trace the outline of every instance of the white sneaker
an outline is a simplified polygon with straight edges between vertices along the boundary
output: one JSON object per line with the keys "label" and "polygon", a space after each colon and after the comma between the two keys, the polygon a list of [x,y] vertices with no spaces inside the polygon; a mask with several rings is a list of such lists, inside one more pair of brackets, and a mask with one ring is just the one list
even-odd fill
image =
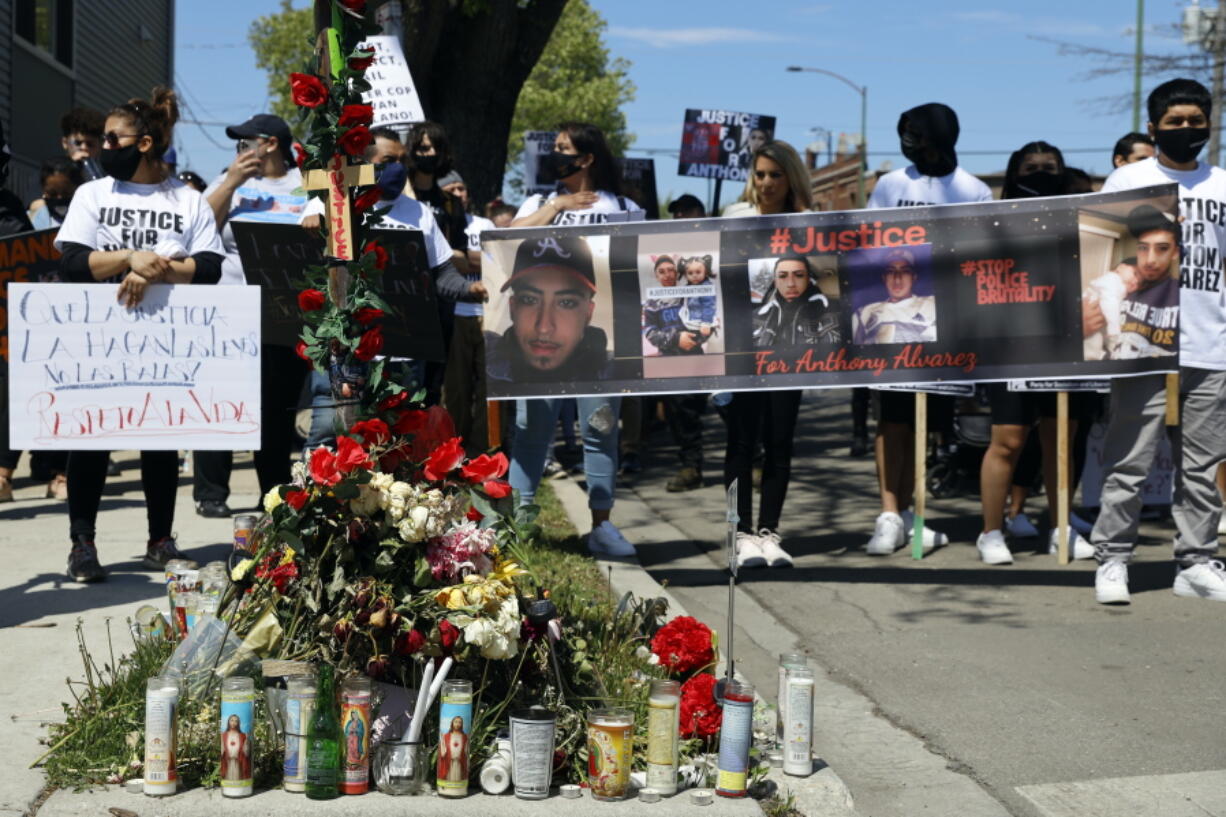
{"label": "white sneaker", "polygon": [[876,520],[874,534],[866,546],[867,554],[872,555],[889,555],[905,545],[904,519],[897,513],[887,511],[881,513]]}
{"label": "white sneaker", "polygon": [[1097,568],[1095,579],[1095,591],[1096,601],[1101,604],[1130,604],[1130,597],[1128,586],[1128,572],[1126,563],[1115,561],[1108,561]]}
{"label": "white sneaker", "polygon": [[1012,564],[1012,555],[1006,543],[1002,531],[994,530],[979,534],[976,544],[981,559],[985,564],[994,565]]}
{"label": "white sneaker", "polygon": [[[937,548],[948,544],[948,535],[934,530],[925,525],[922,530],[922,548],[925,555]],[[901,517],[904,525],[903,540],[904,546],[910,542],[913,534],[915,517],[913,512],[909,510],[902,512]]]}
{"label": "white sneaker", "polygon": [[737,554],[737,565],[741,568],[762,568],[767,566],[767,560],[763,552],[758,536],[741,531],[737,531],[735,539]]}
{"label": "white sneaker", "polygon": [[1081,517],[1075,513],[1070,511],[1069,516],[1069,523],[1078,533],[1085,537],[1089,537],[1093,528],[1093,524]]}
{"label": "white sneaker", "polygon": [[1177,571],[1173,588],[1175,596],[1205,598],[1216,601],[1226,601],[1226,566],[1220,561],[1215,560],[1207,563],[1200,563]]}
{"label": "white sneaker", "polygon": [[757,541],[760,551],[768,566],[777,568],[794,566],[792,558],[781,546],[781,536],[776,532],[764,528],[757,534]]}
{"label": "white sneaker", "polygon": [[[1093,558],[1095,554],[1095,548],[1070,526],[1069,533],[1069,553],[1072,560],[1080,560]],[[1054,555],[1058,552],[1058,530],[1054,528],[1050,531],[1048,553]]]}
{"label": "white sneaker", "polygon": [[1219,518],[1219,522],[1217,531],[1219,535],[1226,535],[1226,510],[1225,508]]}
{"label": "white sneaker", "polygon": [[589,533],[587,542],[589,551],[598,554],[620,557],[635,556],[636,552],[635,548],[610,521],[606,520]]}
{"label": "white sneaker", "polygon": [[1016,538],[1034,538],[1039,536],[1039,531],[1033,523],[1023,512],[1015,516],[1008,518],[1005,526],[1008,534]]}

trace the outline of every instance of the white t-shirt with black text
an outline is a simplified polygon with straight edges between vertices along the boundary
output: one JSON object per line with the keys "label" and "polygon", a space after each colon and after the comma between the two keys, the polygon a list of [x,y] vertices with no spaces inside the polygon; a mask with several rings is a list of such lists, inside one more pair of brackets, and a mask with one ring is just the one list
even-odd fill
{"label": "white t-shirt with black text", "polygon": [[[219,285],[242,285],[246,283],[237,246],[230,223],[236,220],[265,223],[299,224],[304,215],[309,195],[303,186],[301,171],[296,167],[289,167],[283,177],[253,177],[243,182],[232,195],[228,218],[221,232],[225,253]],[[210,184],[204,193],[206,198],[224,182],[224,173]]]}
{"label": "white t-shirt with black text", "polygon": [[[172,257],[186,257],[202,252],[212,252],[224,257],[225,249],[216,228],[214,213],[202,194],[174,178],[155,184],[126,182],[107,177],[88,182],[78,188],[55,240],[55,247],[60,250],[69,242],[102,251],[129,250],[153,251]],[[118,282],[122,276],[116,275],[109,282]]]}
{"label": "white t-shirt with black text", "polygon": [[992,201],[991,189],[983,182],[960,167],[945,176],[935,177],[922,175],[913,164],[886,174],[879,179],[867,203],[867,209],[878,209]]}
{"label": "white t-shirt with black text", "polygon": [[[480,235],[483,231],[496,229],[495,223],[484,217],[468,214],[465,232],[467,239],[467,248],[469,252],[481,253]],[[464,317],[483,317],[483,304],[479,301],[456,301],[453,314]],[[471,271],[466,277],[470,284],[481,282],[481,272],[479,268]]]}
{"label": "white t-shirt with black text", "polygon": [[[566,210],[558,213],[551,222],[552,225],[563,226],[582,224],[601,224],[613,221],[637,221],[645,218],[645,213],[637,203],[625,196],[616,196],[606,191],[596,191],[598,199],[594,204],[587,208],[579,210]],[[547,203],[560,195],[555,191],[547,196],[537,194],[527,198],[516,213],[516,220],[533,214]]]}
{"label": "white t-shirt with black text", "polygon": [[1223,254],[1226,250],[1226,170],[1199,161],[1195,170],[1179,171],[1162,165],[1157,158],[1152,157],[1115,169],[1106,180],[1100,192],[1111,192],[1176,182],[1179,186],[1179,210],[1182,217],[1182,252],[1180,272],[1180,365],[1193,368],[1221,371],[1226,370],[1226,289],[1222,288]]}

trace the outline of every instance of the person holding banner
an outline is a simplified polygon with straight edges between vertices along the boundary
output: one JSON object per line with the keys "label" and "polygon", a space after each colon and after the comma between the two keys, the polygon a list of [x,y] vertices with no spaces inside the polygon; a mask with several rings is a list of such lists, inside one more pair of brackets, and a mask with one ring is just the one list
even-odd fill
{"label": "person holding banner", "polygon": [[[1192,79],[1173,79],[1156,87],[1147,98],[1148,130],[1157,145],[1157,156],[1117,168],[1105,181],[1103,193],[1174,182],[1178,183],[1182,231],[1155,208],[1140,206],[1129,216],[1128,228],[1137,241],[1138,273],[1147,284],[1142,295],[1129,296],[1149,306],[1168,299],[1159,289],[1176,285],[1168,270],[1179,260],[1179,427],[1174,429],[1175,487],[1172,513],[1177,529],[1173,547],[1177,570],[1172,591],[1178,596],[1226,601],[1226,569],[1218,559],[1217,529],[1223,501],[1215,483],[1215,470],[1226,458],[1226,313],[1223,303],[1222,252],[1226,250],[1226,221],[1222,217],[1222,202],[1226,200],[1226,171],[1196,160],[1210,137],[1213,98],[1204,86]],[[1111,415],[1103,450],[1111,466],[1102,488],[1102,509],[1091,534],[1099,565],[1095,581],[1096,601],[1106,604],[1130,603],[1127,566],[1134,550],[1142,503],[1140,491],[1164,430],[1166,411],[1166,377],[1160,374],[1111,380]],[[1106,324],[1100,308],[1083,302],[1084,331],[1088,335]],[[1154,326],[1148,334],[1150,344],[1159,339]],[[1146,309],[1129,312],[1151,314],[1165,309]]]}
{"label": "person holding banner", "polygon": [[[54,245],[62,253],[62,275],[71,282],[119,282],[118,301],[131,309],[141,302],[150,283],[213,284],[219,282],[225,249],[217,232],[214,213],[203,196],[172,177],[161,158],[170,144],[179,108],[173,91],[160,87],[153,90],[152,103],[137,98],[113,108],[106,120],[101,164],[108,177],[86,183],[77,191]],[[106,572],[99,563],[95,543],[96,520],[107,473],[107,451],[73,451],[68,460],[69,515],[71,546],[67,573],[74,581],[89,582],[105,579]],[[149,536],[143,563],[149,570],[161,570],[169,560],[184,558],[172,535],[179,472],[177,450],[146,450],[141,452],[141,482],[145,497]]]}
{"label": "person holding banner", "polygon": [[[1048,552],[1056,553],[1058,534],[1058,465],[1056,393],[1012,391],[1006,383],[990,383],[988,387],[991,409],[991,441],[981,463],[980,476],[983,528],[976,545],[986,564],[1010,564],[1012,556],[1004,535],[1004,515],[1014,474],[1036,420],[1042,452],[1042,469],[1051,523]],[[1065,161],[1058,148],[1043,141],[1027,143],[1012,154],[1007,165],[1001,199],[1035,198],[1063,193]],[[1094,555],[1093,548],[1070,526],[1069,551],[1073,559],[1087,559]],[[1069,436],[1076,435],[1078,419],[1069,417]]]}
{"label": "person holding banner", "polygon": [[[913,163],[879,178],[868,202],[868,208],[907,207],[990,201],[993,195],[987,185],[959,167],[955,148],[960,131],[957,115],[950,107],[939,103],[930,103],[904,111],[897,124],[902,154]],[[913,500],[915,467],[914,425],[915,395],[897,391],[877,391],[876,459],[881,496],[881,510],[866,549],[870,555],[889,555],[903,546],[914,521],[909,509]],[[953,408],[951,398],[928,395],[930,415],[951,417]],[[923,546],[926,551],[945,543],[948,537],[924,526]],[[997,552],[991,558],[1004,558]]]}
{"label": "person holding banner", "polygon": [[[532,377],[536,371],[555,379],[570,366],[587,378],[608,368],[608,340],[603,330],[590,325],[597,293],[591,249],[583,238],[545,238],[524,240],[517,250],[512,276],[502,289],[511,291],[512,327],[502,336],[486,334],[489,377]],[[573,122],[560,124],[552,153],[543,158],[559,182],[559,189],[548,196],[531,196],[521,207],[512,227],[606,222],[611,216],[642,211],[637,204],[620,195],[620,177],[603,133],[593,125]],[[591,552],[615,556],[634,556],[635,548],[610,520],[617,469],[620,397],[605,395],[577,398],[584,449],[584,465],[592,527],[586,543]],[[508,479],[524,504],[531,504],[540,480],[564,398],[517,400],[515,433]]]}
{"label": "person holding banner", "polygon": [[[738,481],[738,530],[736,536],[737,560],[741,567],[791,567],[793,558],[781,547],[780,520],[789,484],[795,429],[803,390],[766,390],[734,393],[725,413],[727,432],[724,477],[725,488]],[[828,334],[827,314],[810,268],[802,256],[784,256],[775,261],[770,292],[755,316],[755,345],[817,342]],[[811,189],[805,166],[793,147],[785,142],[772,140],[753,152],[751,173],[740,202],[725,209],[724,217],[806,212],[812,209]],[[764,454],[757,528],[753,523],[753,460],[760,441]]]}

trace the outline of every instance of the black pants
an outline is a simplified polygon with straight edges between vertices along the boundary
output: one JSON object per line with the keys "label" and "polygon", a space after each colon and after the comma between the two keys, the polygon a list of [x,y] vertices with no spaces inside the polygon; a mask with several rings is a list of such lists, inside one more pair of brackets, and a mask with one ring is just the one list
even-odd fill
{"label": "black pants", "polygon": [[[6,360],[0,357],[0,468],[15,470],[19,463],[21,452],[10,450],[10,440],[8,398],[8,365]],[[56,473],[65,472],[67,465],[67,451],[37,451],[31,453],[31,470],[34,477],[40,479],[48,479]]]}
{"label": "black pants", "polygon": [[[70,537],[83,536],[91,540],[95,538],[97,517],[106,477],[109,451],[74,451],[69,454],[67,472]],[[146,504],[149,540],[155,540],[170,536],[172,532],[179,475],[178,451],[140,451],[141,482]]]}
{"label": "black pants", "polygon": [[738,531],[754,532],[752,512],[752,465],[756,444],[761,440],[764,452],[764,459],[757,529],[777,530],[789,483],[794,436],[802,390],[781,391],[737,392],[726,411],[727,435],[724,475],[725,488],[738,479]]}
{"label": "black pants", "polygon": [[[291,473],[290,457],[295,447],[294,421],[303,382],[308,370],[291,348],[279,346],[264,345],[261,349],[261,448],[253,453],[261,496],[275,486],[289,482]],[[229,496],[233,457],[233,451],[198,451],[193,454],[193,498],[195,502],[213,501],[225,503]]]}
{"label": "black pants", "polygon": [[664,407],[665,414],[672,437],[678,448],[678,454],[682,467],[692,467],[701,472],[703,464],[702,433],[702,416],[709,396],[705,394],[691,394],[687,395],[667,395],[660,398]]}
{"label": "black pants", "polygon": [[871,391],[866,387],[852,388],[852,408],[853,436],[867,436],[867,423],[871,398]]}

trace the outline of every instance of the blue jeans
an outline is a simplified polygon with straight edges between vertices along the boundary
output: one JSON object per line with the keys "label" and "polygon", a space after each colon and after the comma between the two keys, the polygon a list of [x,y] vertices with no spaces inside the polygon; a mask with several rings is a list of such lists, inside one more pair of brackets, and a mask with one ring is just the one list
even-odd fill
{"label": "blue jeans", "polygon": [[[590,510],[608,510],[613,507],[618,439],[617,421],[620,407],[620,397],[577,397],[584,449],[584,463]],[[510,485],[519,492],[521,504],[532,504],[554,436],[559,415],[565,398],[516,400],[516,429],[509,473]],[[601,432],[588,421],[598,411],[610,426],[608,432]]]}
{"label": "blue jeans", "polygon": [[311,423],[307,439],[305,443],[306,455],[321,445],[335,445],[335,413],[328,375],[312,369],[308,381],[308,387],[311,398]]}

